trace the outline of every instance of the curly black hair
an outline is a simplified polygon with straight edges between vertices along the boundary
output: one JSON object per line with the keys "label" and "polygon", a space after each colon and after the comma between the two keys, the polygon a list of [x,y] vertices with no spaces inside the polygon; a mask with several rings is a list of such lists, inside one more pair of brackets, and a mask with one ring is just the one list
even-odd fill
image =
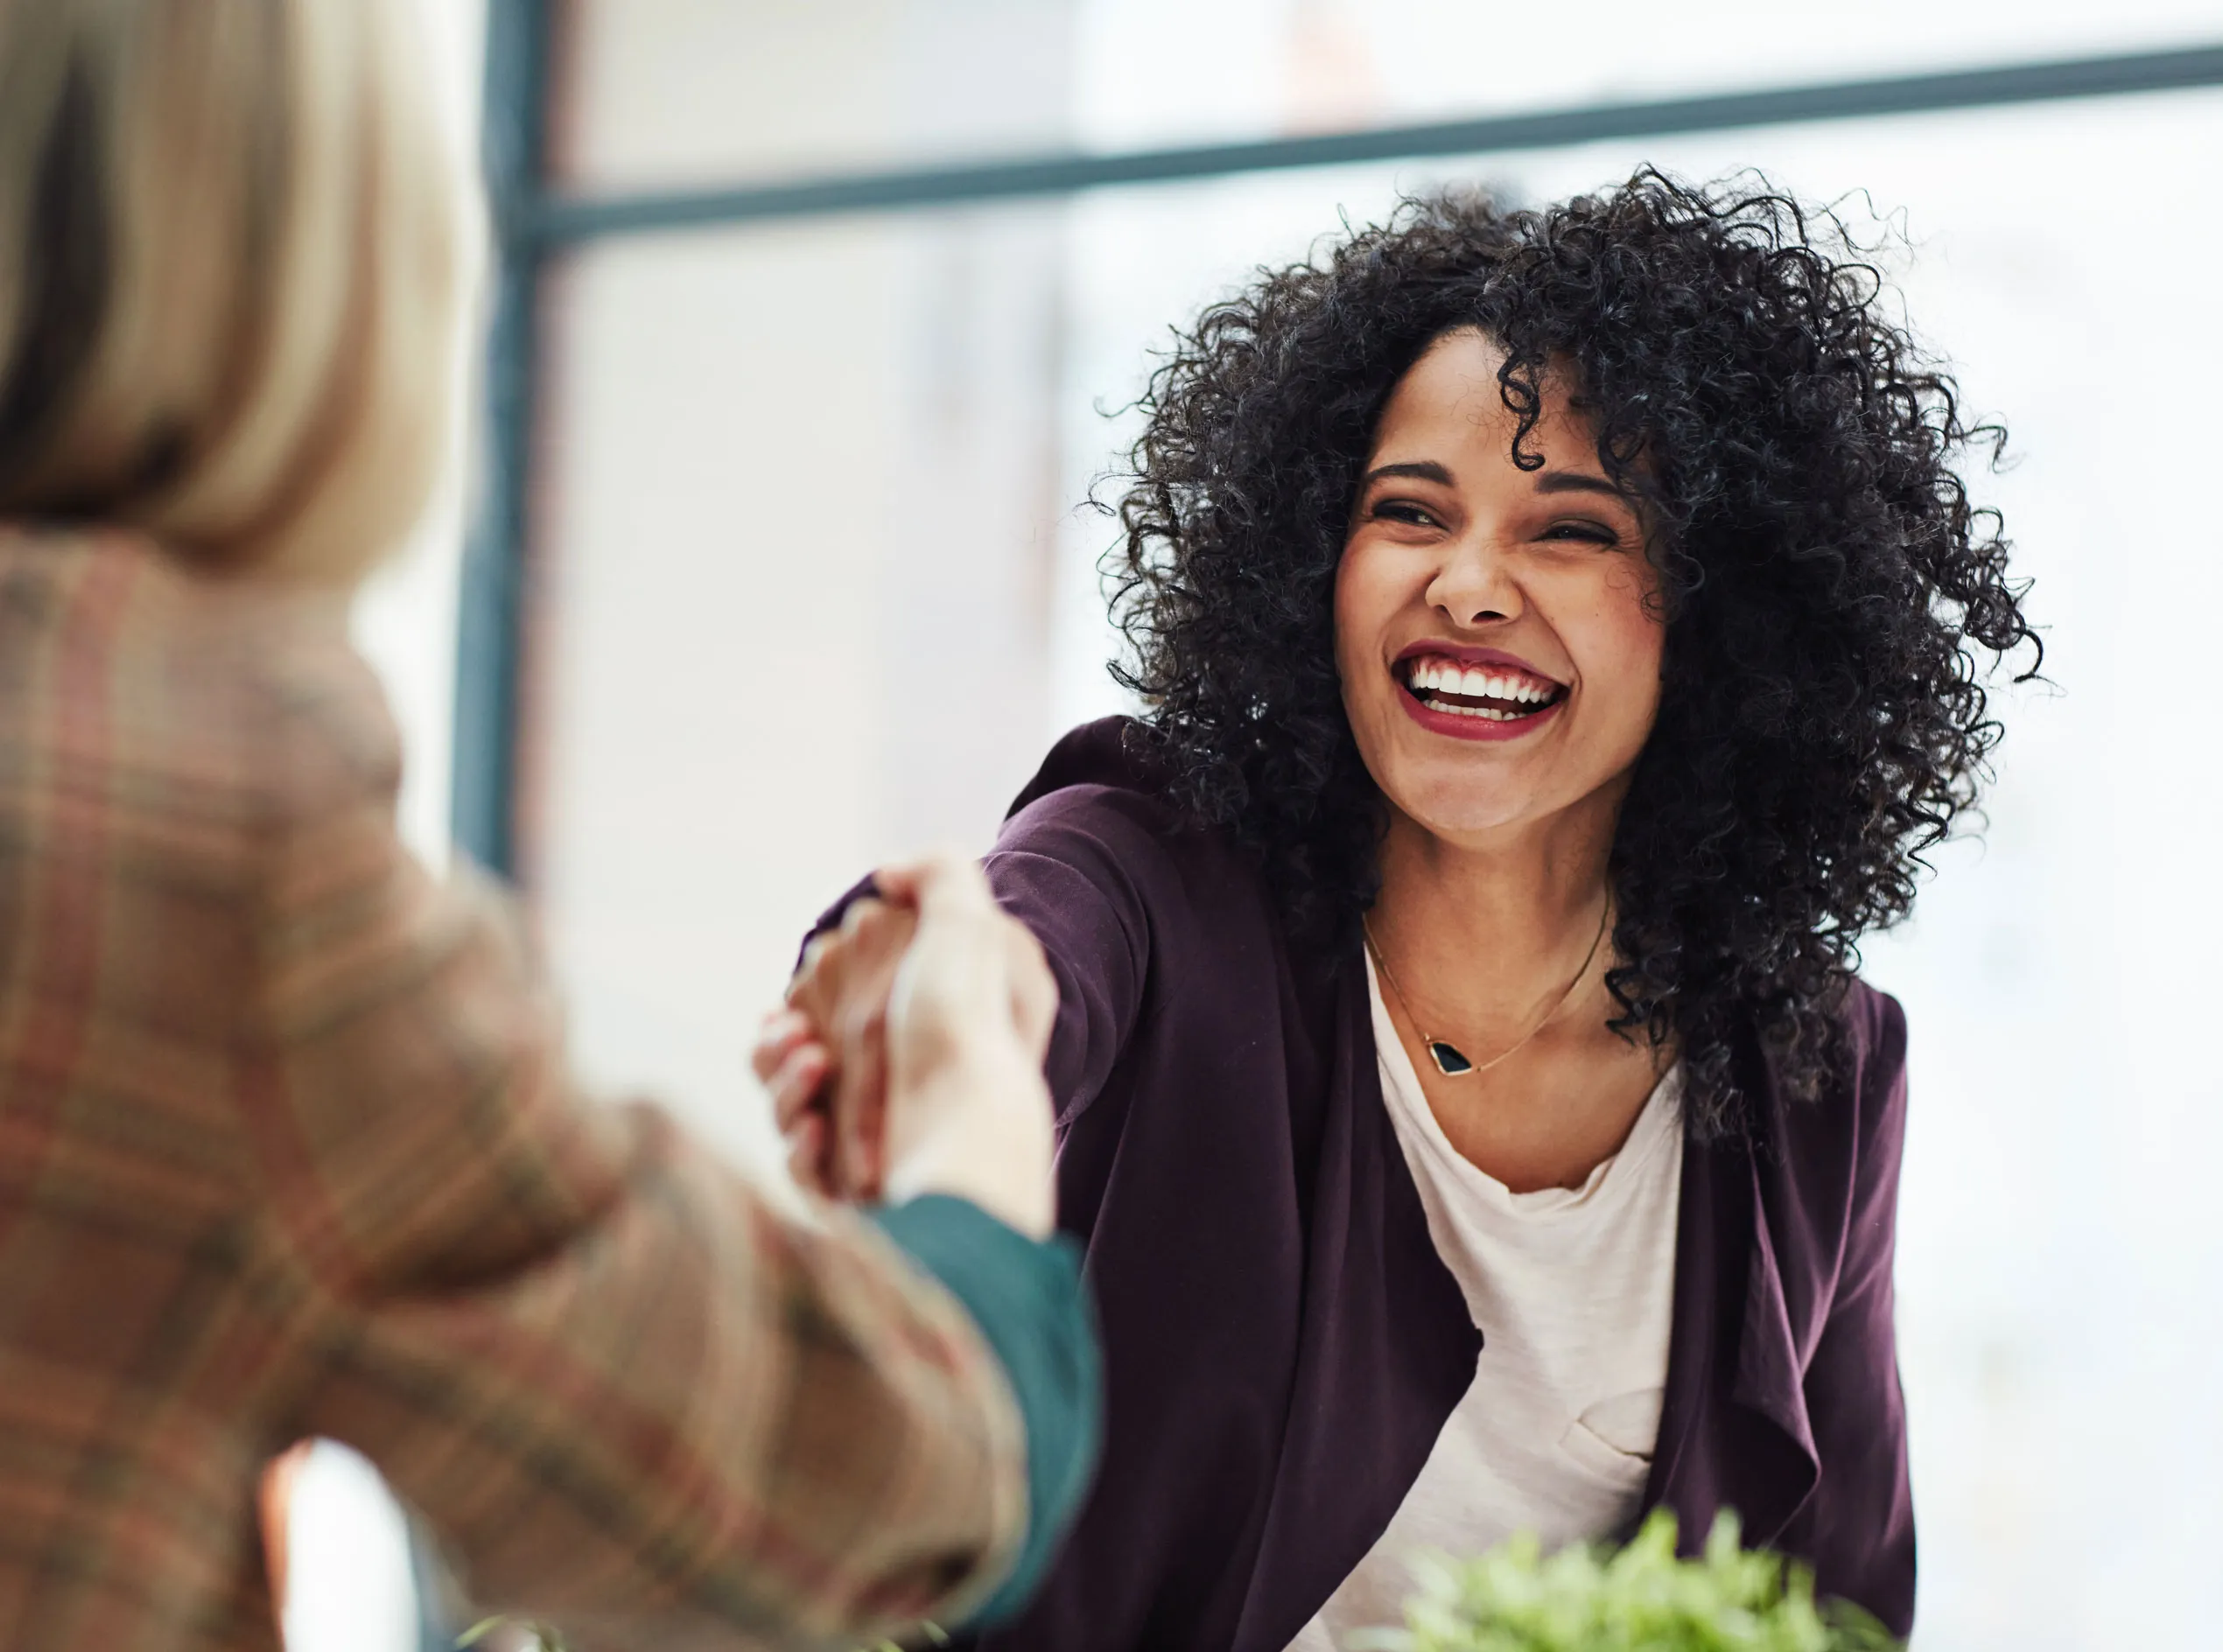
{"label": "curly black hair", "polygon": [[1687,1118],[1705,1134],[1750,1127],[1736,1043],[1755,1033],[1785,1093],[1808,1100],[1829,1089],[1840,1004],[1862,934],[1909,912],[1922,857],[1972,805],[1999,732],[1981,683],[1992,662],[2026,644],[2041,658],[1995,513],[1973,508],[1954,465],[1974,448],[1997,460],[2004,430],[1963,422],[1955,383],[1886,312],[1884,281],[1841,221],[1747,178],[1696,187],[1646,168],[1618,188],[1535,210],[1504,210],[1476,194],[1408,200],[1393,217],[1207,310],[1152,374],[1118,505],[1125,542],[1107,557],[1115,613],[1133,652],[1113,672],[1148,708],[1140,735],[1189,818],[1230,833],[1258,858],[1296,924],[1349,934],[1375,896],[1385,805],[1355,746],[1340,697],[1333,626],[1333,587],[1357,482],[1387,395],[1433,340],[1476,327],[1505,351],[1500,389],[1518,423],[1511,456],[1526,469],[1547,372],[1595,424],[1601,465],[1649,509],[1666,624],[1662,705],[1623,809],[1613,850],[1616,1031],[1680,1046]]}

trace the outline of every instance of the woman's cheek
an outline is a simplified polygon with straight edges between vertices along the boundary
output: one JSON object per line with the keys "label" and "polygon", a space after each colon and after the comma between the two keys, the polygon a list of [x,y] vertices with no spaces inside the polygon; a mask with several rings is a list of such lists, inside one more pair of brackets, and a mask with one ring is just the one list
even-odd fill
{"label": "woman's cheek", "polygon": [[1375,668],[1380,637],[1395,607],[1378,556],[1369,556],[1364,539],[1348,544],[1337,570],[1334,599],[1335,654],[1345,703],[1357,723],[1361,706],[1371,709],[1389,681],[1386,670]]}
{"label": "woman's cheek", "polygon": [[1623,561],[1607,571],[1595,611],[1595,623],[1618,661],[1624,662],[1632,674],[1657,678],[1664,650],[1665,626],[1658,609],[1656,579],[1648,576],[1648,570]]}
{"label": "woman's cheek", "polygon": [[1648,739],[1658,717],[1661,691],[1663,654],[1661,626],[1652,623],[1628,637],[1623,692],[1626,698],[1630,749],[1628,755],[1631,763]]}
{"label": "woman's cheek", "polygon": [[1586,685],[1592,690],[1602,716],[1595,732],[1611,748],[1609,763],[1631,762],[1647,739],[1657,715],[1665,631],[1651,599],[1651,583],[1624,566],[1606,574],[1588,592],[1589,600],[1574,608],[1581,638],[1567,637]]}

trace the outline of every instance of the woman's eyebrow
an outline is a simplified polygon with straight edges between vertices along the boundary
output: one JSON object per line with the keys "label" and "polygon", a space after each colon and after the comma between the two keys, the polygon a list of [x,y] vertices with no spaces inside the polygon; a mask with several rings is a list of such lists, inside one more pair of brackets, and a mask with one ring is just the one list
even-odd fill
{"label": "woman's eyebrow", "polygon": [[1574,492],[1595,493],[1628,503],[1628,495],[1604,478],[1588,473],[1555,471],[1546,472],[1537,479],[1534,487],[1536,493],[1547,494]]}
{"label": "woman's eyebrow", "polygon": [[1452,474],[1445,466],[1430,460],[1391,463],[1378,466],[1367,472],[1362,480],[1362,486],[1370,486],[1378,480],[1392,477],[1408,477],[1432,482],[1446,486],[1455,486]]}

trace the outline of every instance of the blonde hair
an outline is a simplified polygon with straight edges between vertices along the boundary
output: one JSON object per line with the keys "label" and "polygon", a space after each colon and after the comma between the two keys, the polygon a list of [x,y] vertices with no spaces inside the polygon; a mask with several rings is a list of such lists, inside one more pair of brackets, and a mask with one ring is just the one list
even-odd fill
{"label": "blonde hair", "polygon": [[121,524],[143,529],[181,556],[211,567],[273,566],[316,576],[351,578],[400,539],[422,514],[452,439],[458,350],[477,259],[478,219],[452,131],[431,90],[417,7],[407,0],[0,0],[0,518]]}

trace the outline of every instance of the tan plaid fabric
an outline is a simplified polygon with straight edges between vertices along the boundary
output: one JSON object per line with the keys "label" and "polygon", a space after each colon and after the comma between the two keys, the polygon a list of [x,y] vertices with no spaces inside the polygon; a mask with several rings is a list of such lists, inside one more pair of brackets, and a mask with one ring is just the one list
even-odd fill
{"label": "tan plaid fabric", "polygon": [[374,682],[347,645],[337,606],[186,578],[134,542],[0,532],[0,1647],[55,1652],[275,1645],[254,1516],[254,1481],[268,1458],[300,1436],[327,1435],[363,1449],[445,1538],[480,1600],[554,1619],[586,1648],[850,1644],[892,1620],[960,1614],[1003,1570],[1025,1526],[1024,1440],[1008,1385],[963,1310],[862,1223],[835,1214],[817,1232],[786,1223],[652,1110],[588,1105],[565,1076],[558,1027],[489,894],[428,879],[392,830],[398,747]]}

